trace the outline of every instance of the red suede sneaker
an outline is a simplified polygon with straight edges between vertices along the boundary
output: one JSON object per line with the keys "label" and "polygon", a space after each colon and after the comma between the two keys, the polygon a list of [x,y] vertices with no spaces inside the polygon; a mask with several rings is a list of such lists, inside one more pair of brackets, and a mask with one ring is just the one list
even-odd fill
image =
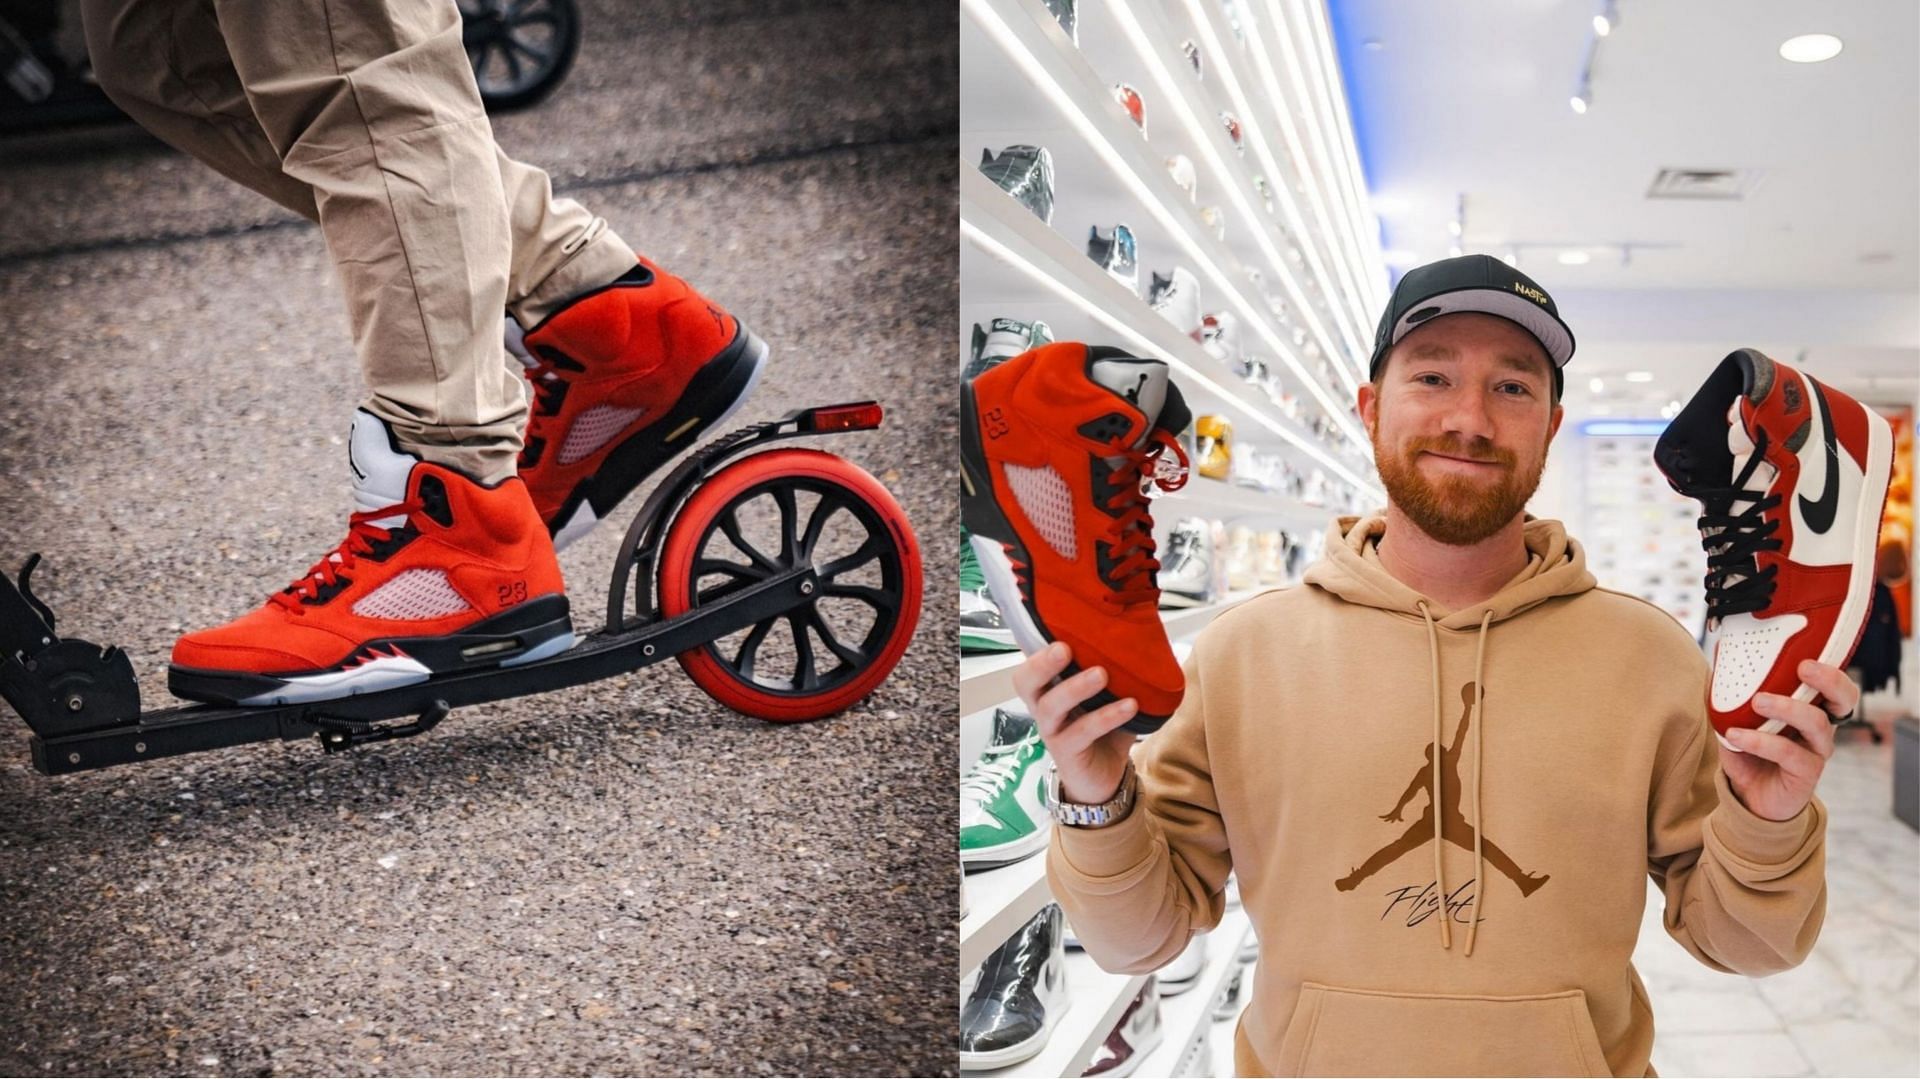
{"label": "red suede sneaker", "polygon": [[509,348],[521,359],[533,389],[533,404],[518,469],[558,551],[586,534],[653,471],[695,442],[700,434],[728,419],[752,391],[768,351],[766,345],[737,320],[680,280],[642,257],[635,268],[607,286],[582,294],[526,332],[517,349],[509,328]]}
{"label": "red suede sneaker", "polygon": [[[1132,696],[1140,708],[1126,728],[1148,734],[1170,717],[1183,695],[1184,681],[1159,617],[1151,520],[1144,483],[1172,490],[1185,483],[1186,458],[1176,439],[1191,415],[1164,362],[1071,342],[1046,345],[1006,361],[962,385],[962,516],[984,576],[1017,642],[1029,655],[1060,639],[1074,650],[1067,675],[1095,664],[1107,668],[1108,685],[1088,706]],[[1171,447],[1182,469],[1171,477],[1160,472],[1160,455]]]}
{"label": "red suede sneaker", "polygon": [[1810,701],[1817,693],[1796,674],[1800,661],[1810,659],[1844,668],[1862,636],[1870,606],[1877,537],[1891,474],[1892,438],[1888,421],[1846,395],[1750,348],[1729,354],[1658,440],[1654,459],[1676,490],[1703,503],[1699,525],[1709,556],[1705,590],[1710,624],[1716,628],[1708,712],[1718,734],[1737,727],[1777,732],[1783,722],[1763,719],[1750,706],[1759,691]]}
{"label": "red suede sneaker", "polygon": [[549,538],[518,476],[486,488],[455,470],[425,462],[399,449],[386,425],[369,412],[356,410],[349,443],[356,507],[348,537],[298,581],[270,597],[264,607],[225,625],[184,635],[174,646],[168,687],[179,698],[225,704],[267,705],[332,699],[422,682],[435,675],[474,668],[516,665],[559,653],[575,643],[561,575]]}

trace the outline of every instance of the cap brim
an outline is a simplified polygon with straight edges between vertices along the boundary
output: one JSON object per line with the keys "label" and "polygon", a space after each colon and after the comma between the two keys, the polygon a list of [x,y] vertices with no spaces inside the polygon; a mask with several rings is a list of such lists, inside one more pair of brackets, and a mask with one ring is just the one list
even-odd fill
{"label": "cap brim", "polygon": [[[1506,290],[1476,287],[1457,290],[1429,297],[1403,316],[1394,328],[1391,343],[1396,344],[1413,329],[1445,314],[1475,312],[1501,317],[1520,325],[1536,338],[1556,367],[1565,367],[1574,351],[1574,339],[1566,325],[1542,306],[1522,296]],[[1435,308],[1440,310],[1416,321],[1412,317]]]}

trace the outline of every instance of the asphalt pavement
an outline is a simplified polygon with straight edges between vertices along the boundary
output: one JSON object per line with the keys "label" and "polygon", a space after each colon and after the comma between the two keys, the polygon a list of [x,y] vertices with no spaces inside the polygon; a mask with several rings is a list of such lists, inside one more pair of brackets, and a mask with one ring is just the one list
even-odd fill
{"label": "asphalt pavement", "polygon": [[[325,756],[310,742],[260,744],[50,780],[30,770],[26,727],[0,706],[0,1074],[948,1074],[954,1062],[955,449],[951,346],[955,313],[955,13],[912,4],[680,3],[646,8],[596,0],[576,70],[548,103],[494,121],[499,142],[608,219],[628,241],[743,316],[773,347],[772,365],[738,423],[772,417],[799,403],[877,397],[890,411],[882,431],[836,437],[830,447],[882,478],[921,535],[927,580],[920,634],[889,681],[849,713],[812,724],[771,725],[716,706],[671,662],[571,690],[463,710],[425,736]],[[128,650],[149,708],[167,704],[164,669],[174,638],[247,612],[341,540],[350,506],[344,439],[362,388],[340,292],[319,231],[127,126],[44,133],[0,141],[0,569],[45,552],[37,583],[66,633]],[[599,624],[621,521],[563,554],[577,626]]]}

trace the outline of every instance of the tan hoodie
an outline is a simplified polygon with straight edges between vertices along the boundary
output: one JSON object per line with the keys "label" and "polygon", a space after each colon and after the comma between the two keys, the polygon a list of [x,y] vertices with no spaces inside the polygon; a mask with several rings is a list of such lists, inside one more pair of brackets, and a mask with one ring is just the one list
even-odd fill
{"label": "tan hoodie", "polygon": [[1631,961],[1650,876],[1664,891],[1667,932],[1710,968],[1759,976],[1793,967],[1809,953],[1825,914],[1824,809],[1817,800],[1792,821],[1771,822],[1746,811],[1727,787],[1703,705],[1709,666],[1690,635],[1668,615],[1642,600],[1596,587],[1580,548],[1554,520],[1527,521],[1528,566],[1486,603],[1447,612],[1390,576],[1374,549],[1385,518],[1342,518],[1301,586],[1259,596],[1211,623],[1188,660],[1186,700],[1170,722],[1136,749],[1142,799],[1126,820],[1102,829],[1055,828],[1048,858],[1051,885],[1090,954],[1109,970],[1151,971],[1220,919],[1230,869],[1261,945],[1254,989],[1236,1036],[1236,1067],[1240,1075],[1649,1075],[1654,1016]]}

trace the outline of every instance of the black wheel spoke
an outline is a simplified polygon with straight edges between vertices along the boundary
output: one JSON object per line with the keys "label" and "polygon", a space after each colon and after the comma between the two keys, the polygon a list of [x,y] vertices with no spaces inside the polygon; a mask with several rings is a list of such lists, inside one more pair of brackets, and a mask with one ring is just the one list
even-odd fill
{"label": "black wheel spoke", "polygon": [[524,55],[533,61],[536,70],[542,69],[548,65],[552,58],[551,53],[534,48],[526,42],[516,36],[509,39],[509,44],[511,49]]}
{"label": "black wheel spoke", "polygon": [[843,504],[837,496],[826,494],[822,494],[810,517],[804,534],[799,542],[800,558],[811,561],[814,549],[828,521]]}
{"label": "black wheel spoke", "polygon": [[754,582],[766,579],[767,573],[757,566],[725,559],[701,558],[696,560],[692,569],[693,578],[697,581],[711,574],[724,574],[738,580]]}
{"label": "black wheel spoke", "polygon": [[713,586],[698,592],[696,598],[696,603],[702,605],[714,604],[724,599],[751,586],[753,582],[736,580]]}
{"label": "black wheel spoke", "polygon": [[817,607],[809,608],[809,621],[815,633],[831,652],[846,666],[856,668],[864,665],[869,657],[860,649],[845,644],[838,639],[824,621]]}
{"label": "black wheel spoke", "polygon": [[794,491],[791,487],[781,486],[773,489],[771,493],[780,513],[781,523],[781,560],[788,566],[796,565],[798,544],[797,527],[798,510]]}
{"label": "black wheel spoke", "polygon": [[746,540],[742,533],[741,527],[736,515],[738,505],[729,508],[719,520],[719,526],[730,541],[757,566],[768,573],[779,572],[782,568]]}
{"label": "black wheel spoke", "polygon": [[507,42],[500,42],[497,46],[501,55],[508,66],[508,79],[510,84],[516,88],[520,87],[522,76],[522,66],[518,57]]}
{"label": "black wheel spoke", "polygon": [[749,682],[754,681],[754,667],[757,650],[772,630],[775,621],[770,619],[756,625],[744,640],[736,653],[733,665],[742,678]]}
{"label": "black wheel spoke", "polygon": [[829,583],[823,588],[823,595],[829,597],[841,597],[855,600],[864,603],[879,612],[888,612],[896,609],[898,601],[879,588],[861,585]]}
{"label": "black wheel spoke", "polygon": [[796,663],[793,682],[795,689],[804,692],[812,690],[818,683],[815,667],[813,648],[804,623],[798,614],[791,613],[786,616],[792,632],[796,656]]}
{"label": "black wheel spoke", "polygon": [[477,78],[484,83],[485,79],[486,48],[484,44],[474,43],[469,43],[466,48],[470,63],[474,70]]}
{"label": "black wheel spoke", "polygon": [[866,542],[854,552],[829,563],[818,570],[818,577],[828,580],[877,558],[885,548],[884,542],[877,536],[870,535]]}

